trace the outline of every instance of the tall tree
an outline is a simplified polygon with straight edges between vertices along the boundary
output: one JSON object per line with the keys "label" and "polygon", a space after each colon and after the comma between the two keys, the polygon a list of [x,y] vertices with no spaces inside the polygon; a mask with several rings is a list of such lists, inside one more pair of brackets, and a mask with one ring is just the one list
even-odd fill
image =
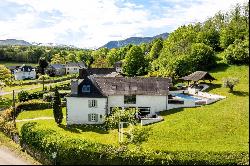
{"label": "tall tree", "polygon": [[7,69],[4,65],[0,65],[0,86],[3,86],[7,84],[7,86],[10,82],[11,76],[11,71],[10,73],[9,69]]}
{"label": "tall tree", "polygon": [[61,124],[62,123],[63,115],[61,106],[61,102],[60,95],[58,91],[58,90],[57,86],[55,89],[52,106],[53,106],[53,112],[55,120],[55,121],[57,124]]}
{"label": "tall tree", "polygon": [[151,61],[158,58],[163,47],[163,39],[161,38],[157,38],[159,39],[155,39],[153,43],[153,45],[150,51],[148,57],[150,61],[151,59]]}
{"label": "tall tree", "polygon": [[126,55],[123,66],[123,73],[127,74],[129,76],[143,75],[144,74],[148,71],[146,71],[147,66],[147,62],[142,51],[140,47],[135,45],[134,47],[133,45]]}
{"label": "tall tree", "polygon": [[40,72],[43,76],[45,73],[45,69],[48,65],[48,64],[47,60],[43,57],[40,57],[38,63]]}

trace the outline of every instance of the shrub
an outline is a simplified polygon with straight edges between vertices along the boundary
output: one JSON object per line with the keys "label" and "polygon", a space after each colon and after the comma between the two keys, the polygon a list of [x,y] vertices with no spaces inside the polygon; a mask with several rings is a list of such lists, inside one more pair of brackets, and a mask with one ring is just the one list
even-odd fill
{"label": "shrub", "polygon": [[132,124],[136,124],[137,123],[137,119],[135,117],[136,113],[138,113],[138,110],[136,109],[130,109],[125,111],[121,109],[115,108],[112,110],[112,114],[106,117],[105,120],[105,125],[107,129],[111,129],[118,128],[119,121],[120,122],[127,122]]}
{"label": "shrub", "polygon": [[233,92],[233,89],[235,85],[239,83],[239,79],[237,78],[224,78],[223,81],[223,87],[228,87],[230,90],[230,92]]}
{"label": "shrub", "polygon": [[70,84],[70,82],[66,82],[68,83],[64,83],[56,84],[55,86],[51,86],[50,89],[51,91],[55,90],[56,86],[59,91],[60,90],[70,90],[71,89]]}
{"label": "shrub", "polygon": [[49,80],[50,78],[50,76],[46,74],[47,75],[40,75],[38,78],[38,80],[43,80],[44,79],[45,80]]}
{"label": "shrub", "polygon": [[23,90],[19,92],[18,95],[18,100],[21,102],[23,102],[34,99],[42,99],[43,97],[44,92],[40,91],[30,93],[26,91],[23,91]]}
{"label": "shrub", "polygon": [[30,100],[28,99],[29,95],[30,94],[26,91],[23,90],[19,92],[18,95],[18,99],[21,103],[22,102]]}
{"label": "shrub", "polygon": [[51,102],[53,98],[54,94],[54,92],[51,92],[43,94],[43,101]]}

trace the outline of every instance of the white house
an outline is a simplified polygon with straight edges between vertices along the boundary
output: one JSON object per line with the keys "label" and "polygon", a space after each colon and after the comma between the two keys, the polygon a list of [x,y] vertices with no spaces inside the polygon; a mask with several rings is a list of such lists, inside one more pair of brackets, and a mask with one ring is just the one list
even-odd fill
{"label": "white house", "polygon": [[70,74],[79,73],[79,69],[81,69],[86,68],[86,64],[83,62],[76,62],[78,63],[74,62],[68,62],[65,66],[66,70],[66,74]]}
{"label": "white house", "polygon": [[23,65],[19,67],[14,70],[14,74],[15,80],[19,80],[30,79],[36,79],[36,72],[34,68],[30,66],[28,66],[24,64]]}
{"label": "white house", "polygon": [[103,123],[106,115],[112,113],[112,108],[119,107],[124,109],[129,108],[138,108],[142,116],[149,116],[154,115],[158,112],[162,111],[167,110],[168,96],[168,86],[172,79],[166,78],[157,78],[127,77],[104,77],[89,75],[82,79],[78,79],[72,80],[71,85],[71,94],[66,97],[67,101],[67,118],[66,120],[68,125],[75,124],[99,124]]}

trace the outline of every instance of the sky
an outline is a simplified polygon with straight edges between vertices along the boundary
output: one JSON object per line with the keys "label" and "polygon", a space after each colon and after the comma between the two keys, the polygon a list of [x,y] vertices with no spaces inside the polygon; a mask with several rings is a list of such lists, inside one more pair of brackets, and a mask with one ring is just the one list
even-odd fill
{"label": "sky", "polygon": [[15,39],[24,40],[29,42],[46,43],[53,43],[71,45],[82,48],[97,48],[105,44],[110,41],[117,40],[122,40],[133,36],[143,37],[156,35],[167,32],[172,32],[180,26],[186,24],[197,22],[202,22],[219,11],[226,12],[237,3],[243,4],[248,0],[0,0],[0,40],[9,39]]}

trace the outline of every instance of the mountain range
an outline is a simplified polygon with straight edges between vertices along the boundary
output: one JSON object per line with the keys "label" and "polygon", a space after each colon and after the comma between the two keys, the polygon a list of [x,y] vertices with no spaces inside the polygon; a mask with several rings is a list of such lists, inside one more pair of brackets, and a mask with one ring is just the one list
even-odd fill
{"label": "mountain range", "polygon": [[0,40],[0,45],[6,45],[4,46],[9,45],[17,45],[28,46],[33,45],[28,42],[23,40],[9,39],[5,39],[7,40]]}
{"label": "mountain range", "polygon": [[[109,49],[114,48],[122,47],[129,44],[133,44],[138,45],[142,43],[148,43],[155,39],[155,38],[159,38],[161,37],[164,39],[168,37],[169,33],[165,33],[150,37],[131,37],[124,40],[115,41],[111,41],[99,48],[105,47]],[[4,40],[0,40],[0,45],[14,45],[29,46],[33,45],[38,46],[43,46],[60,47],[69,47],[73,48],[75,46],[69,45],[58,44],[52,43],[38,43],[34,42],[30,43],[24,40],[11,39],[8,39]]]}
{"label": "mountain range", "polygon": [[115,41],[111,41],[106,44],[103,46],[101,47],[105,47],[110,49],[113,48],[117,48],[122,47],[129,44],[133,44],[138,45],[142,43],[148,43],[155,39],[155,38],[159,38],[162,37],[164,39],[168,37],[169,33],[164,33],[151,37],[131,37],[124,40]]}

